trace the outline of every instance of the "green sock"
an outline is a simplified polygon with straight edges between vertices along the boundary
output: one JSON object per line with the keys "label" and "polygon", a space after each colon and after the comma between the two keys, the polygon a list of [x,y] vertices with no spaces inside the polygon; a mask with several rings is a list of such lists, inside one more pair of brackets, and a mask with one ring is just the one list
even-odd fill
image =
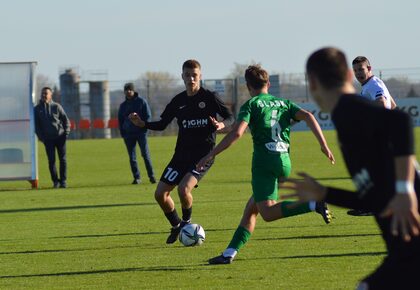
{"label": "green sock", "polygon": [[311,212],[311,210],[309,206],[309,202],[303,203],[299,203],[295,201],[285,201],[281,202],[281,207],[283,218],[286,217],[298,215],[306,213]]}
{"label": "green sock", "polygon": [[232,239],[227,248],[232,248],[238,250],[244,246],[249,239],[251,235],[251,233],[245,228],[239,225],[235,232]]}

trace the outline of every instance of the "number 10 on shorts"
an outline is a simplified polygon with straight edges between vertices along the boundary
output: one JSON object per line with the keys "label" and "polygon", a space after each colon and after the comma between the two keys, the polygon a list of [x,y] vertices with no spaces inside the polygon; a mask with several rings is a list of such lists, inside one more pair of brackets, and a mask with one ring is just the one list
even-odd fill
{"label": "number 10 on shorts", "polygon": [[173,182],[175,180],[179,173],[178,172],[178,171],[172,169],[174,168],[168,167],[166,172],[164,176],[164,178],[171,182]]}

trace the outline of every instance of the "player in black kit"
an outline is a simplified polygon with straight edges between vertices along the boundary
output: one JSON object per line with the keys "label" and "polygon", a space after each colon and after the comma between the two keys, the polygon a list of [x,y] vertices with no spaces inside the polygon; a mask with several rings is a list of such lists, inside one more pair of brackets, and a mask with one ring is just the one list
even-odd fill
{"label": "player in black kit", "polygon": [[[193,198],[191,192],[198,182],[212,165],[213,161],[208,162],[203,170],[199,172],[195,170],[197,162],[212,150],[215,144],[216,132],[233,123],[233,115],[227,106],[212,92],[200,87],[201,73],[201,66],[197,60],[187,60],[182,67],[182,77],[187,90],[175,96],[167,106],[161,115],[161,120],[154,122],[145,122],[134,114],[130,116],[132,122],[138,126],[153,130],[164,130],[175,117],[179,128],[175,152],[171,160],[163,172],[155,192],[155,198],[172,227],[166,243],[171,244],[175,242],[179,234],[181,228],[191,220]],[[170,192],[177,186],[182,209],[182,221],[178,215]],[[217,120],[217,115],[224,119],[222,123]]]}
{"label": "player in black kit", "polygon": [[293,189],[294,193],[288,196],[297,196],[301,200],[322,200],[339,206],[372,211],[378,224],[387,247],[388,253],[383,262],[374,272],[362,280],[357,289],[419,289],[418,274],[420,267],[420,222],[418,201],[420,192],[420,178],[414,153],[412,121],[408,115],[402,111],[385,109],[356,95],[352,82],[352,73],[349,69],[344,53],[335,48],[324,48],[312,53],[307,62],[307,72],[310,91],[322,111],[331,112],[332,118],[346,165],[357,191],[351,191],[323,186],[305,173],[300,173],[304,180],[291,180],[281,188]]}

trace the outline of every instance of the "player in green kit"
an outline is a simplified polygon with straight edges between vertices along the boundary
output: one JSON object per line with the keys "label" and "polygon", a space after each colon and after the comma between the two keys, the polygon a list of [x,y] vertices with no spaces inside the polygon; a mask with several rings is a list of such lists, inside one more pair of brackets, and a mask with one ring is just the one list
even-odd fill
{"label": "player in green kit", "polygon": [[235,126],[213,150],[199,161],[197,165],[197,170],[203,168],[205,164],[226,149],[242,136],[248,126],[250,128],[253,140],[252,179],[252,195],[247,203],[240,223],[227,249],[220,255],[209,260],[209,264],[230,264],[233,260],[240,248],[242,248],[249,239],[254,230],[258,213],[268,222],[287,217],[315,211],[321,215],[326,223],[330,223],[332,217],[325,202],[315,202],[301,203],[293,201],[286,201],[278,202],[278,183],[289,176],[291,169],[291,164],[289,154],[291,120],[299,121],[304,120],[317,139],[321,147],[321,151],[328,157],[333,165],[335,161],[334,157],[329,148],[318,123],[311,113],[302,109],[289,100],[278,98],[268,94],[269,82],[268,73],[258,65],[252,65],[245,71],[245,78],[251,98],[241,108]]}

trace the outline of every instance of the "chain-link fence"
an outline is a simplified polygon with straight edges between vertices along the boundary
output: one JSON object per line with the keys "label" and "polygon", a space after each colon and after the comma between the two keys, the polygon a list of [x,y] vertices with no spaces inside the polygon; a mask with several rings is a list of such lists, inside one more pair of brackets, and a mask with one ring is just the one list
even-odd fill
{"label": "chain-link fence", "polygon": [[[134,81],[135,86],[140,96],[145,98],[148,102],[151,108],[152,114],[152,120],[159,120],[161,114],[167,105],[174,96],[185,90],[182,79],[168,78],[160,78],[155,80],[138,80]],[[398,99],[403,98],[420,97],[420,68],[411,68],[409,69],[381,69],[374,71],[374,74],[383,79],[391,94],[398,104]],[[297,103],[307,103],[311,101],[306,77],[304,73],[300,73],[290,74],[284,73],[272,76],[270,93],[277,96],[291,100]],[[235,79],[207,79],[202,81],[202,86],[217,93],[222,100],[230,107],[236,116],[239,108],[249,97],[249,94],[243,76]],[[109,81],[110,111],[110,119],[116,120],[118,115],[118,110],[119,106],[125,99],[123,88],[125,81]],[[164,131],[160,131],[149,132],[153,135],[172,135],[177,133],[178,127],[175,119]],[[87,134],[88,130],[94,130],[99,128],[88,127],[83,134],[79,134],[81,138],[89,138],[96,134]],[[114,127],[111,127],[112,137],[120,136],[114,121]],[[360,85],[355,81],[356,90],[360,91]],[[89,110],[84,103],[84,111]],[[76,130],[80,129],[75,125]],[[105,124],[110,120],[105,120]]]}

